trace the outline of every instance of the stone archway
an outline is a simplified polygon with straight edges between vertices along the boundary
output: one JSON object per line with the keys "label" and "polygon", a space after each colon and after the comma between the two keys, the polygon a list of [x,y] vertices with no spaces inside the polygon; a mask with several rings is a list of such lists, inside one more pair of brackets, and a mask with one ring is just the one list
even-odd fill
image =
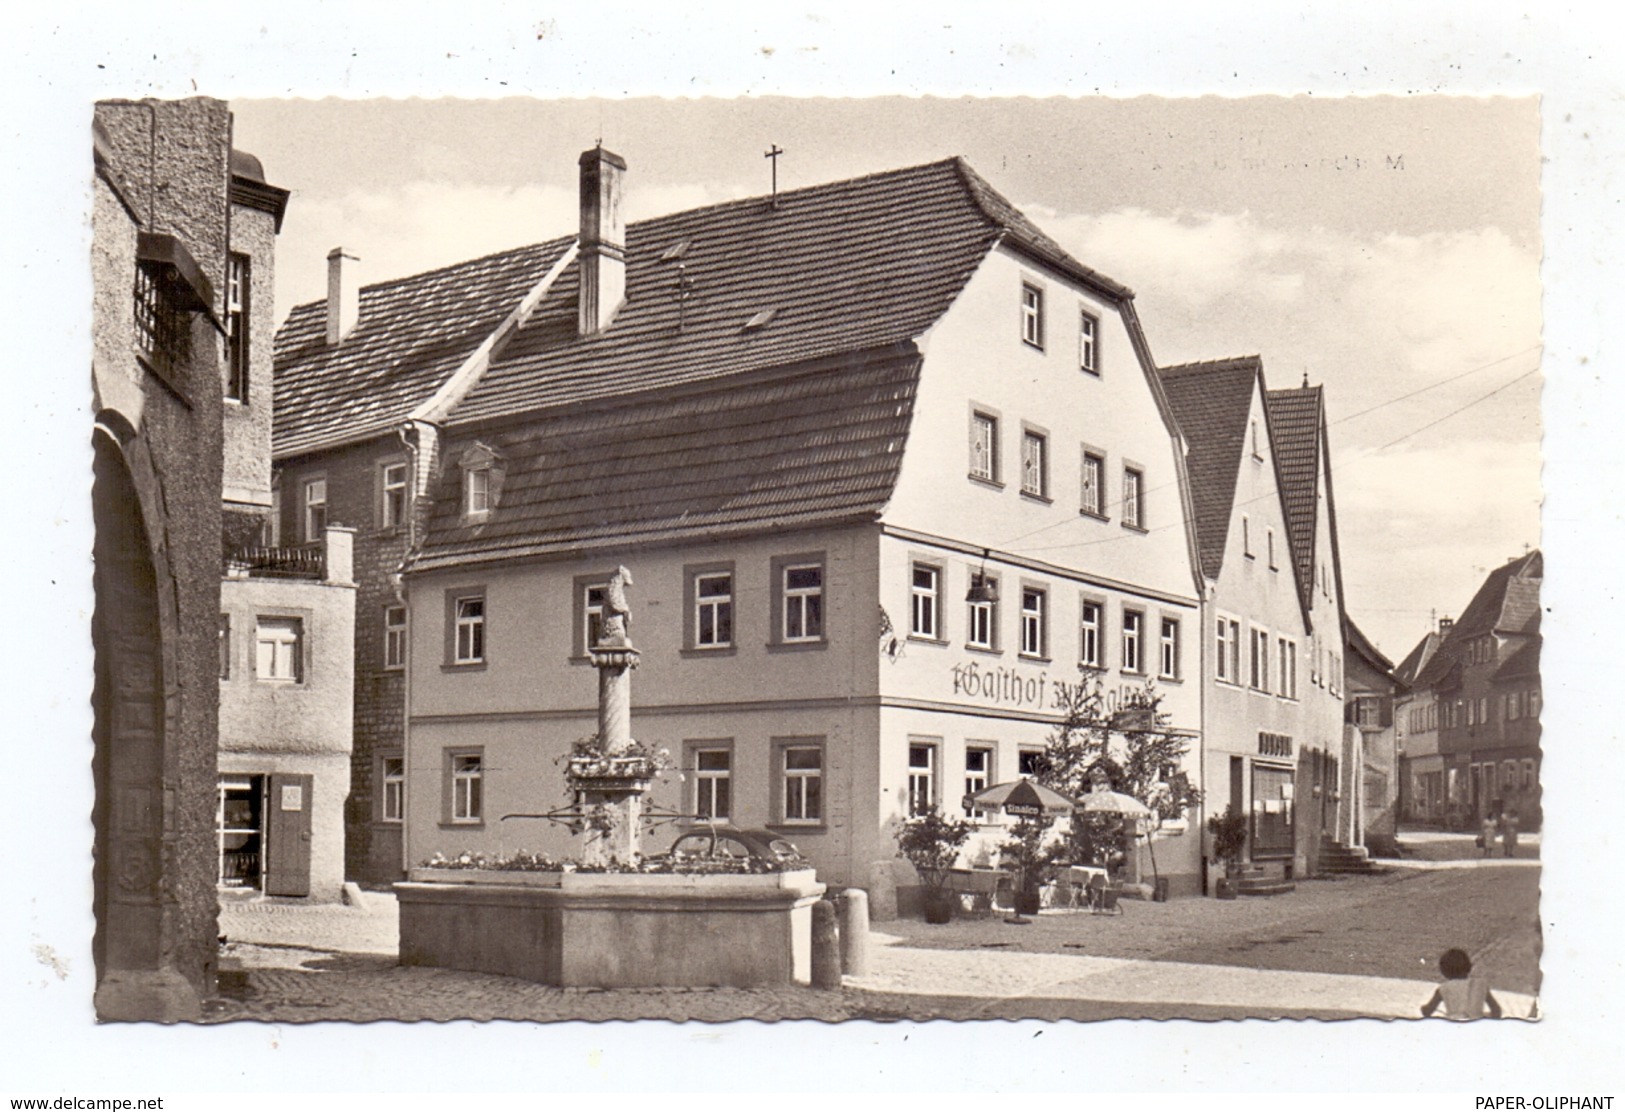
{"label": "stone archway", "polygon": [[112,434],[112,426],[98,425],[94,437],[94,609],[92,632],[95,653],[94,720],[94,957],[97,971],[96,1010],[103,1019],[176,1020],[198,1017],[202,989],[177,968],[168,916],[173,901],[172,862],[166,837],[168,732],[161,578],[125,444]]}

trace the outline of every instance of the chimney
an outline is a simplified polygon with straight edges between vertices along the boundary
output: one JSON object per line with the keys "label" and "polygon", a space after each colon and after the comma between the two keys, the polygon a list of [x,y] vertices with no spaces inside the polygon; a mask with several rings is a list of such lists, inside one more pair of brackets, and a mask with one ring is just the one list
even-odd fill
{"label": "chimney", "polygon": [[625,224],[621,209],[622,179],[627,167],[623,159],[599,146],[580,155],[579,333],[584,337],[606,330],[625,298]]}
{"label": "chimney", "polygon": [[1448,634],[1453,626],[1454,619],[1449,617],[1444,617],[1439,620],[1439,634],[1442,637]]}
{"label": "chimney", "polygon": [[346,278],[343,261],[360,262],[356,256],[346,254],[342,247],[334,247],[328,255],[328,281],[326,307],[326,341],[329,346],[336,346],[352,331],[359,317],[359,287],[353,273]]}

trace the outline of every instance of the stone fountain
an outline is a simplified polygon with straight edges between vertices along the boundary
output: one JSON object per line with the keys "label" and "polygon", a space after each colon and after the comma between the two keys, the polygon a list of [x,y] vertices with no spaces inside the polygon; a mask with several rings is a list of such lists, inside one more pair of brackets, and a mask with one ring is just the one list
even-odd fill
{"label": "stone fountain", "polygon": [[661,767],[654,754],[631,737],[631,675],[641,655],[629,639],[626,590],[633,578],[623,566],[609,584],[602,633],[590,652],[599,677],[598,735],[571,752],[564,775],[575,801],[567,813],[581,843],[580,866],[548,871],[499,871],[422,867],[411,870],[409,881],[395,886],[400,905],[400,963],[496,973],[570,987],[719,986],[749,987],[811,981],[812,906],[825,891],[812,869],[758,874],[638,872],[644,798]]}

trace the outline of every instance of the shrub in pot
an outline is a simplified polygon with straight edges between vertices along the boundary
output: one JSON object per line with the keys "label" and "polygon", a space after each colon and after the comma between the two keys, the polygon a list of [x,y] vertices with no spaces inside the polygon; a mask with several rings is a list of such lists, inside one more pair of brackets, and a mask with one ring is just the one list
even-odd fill
{"label": "shrub in pot", "polygon": [[929,923],[947,923],[953,916],[955,895],[947,885],[949,872],[973,829],[970,823],[946,817],[934,806],[900,824],[896,832],[899,854],[913,865],[923,884],[925,916]]}
{"label": "shrub in pot", "polygon": [[1211,839],[1212,857],[1225,863],[1225,876],[1217,886],[1217,895],[1221,898],[1232,898],[1236,895],[1234,877],[1239,870],[1241,856],[1246,844],[1247,832],[1247,817],[1232,806],[1221,814],[1210,817],[1207,824]]}
{"label": "shrub in pot", "polygon": [[1046,867],[1051,863],[1052,855],[1045,845],[1052,822],[1051,817],[1033,817],[1023,816],[1008,839],[999,846],[1001,862],[1015,867],[1018,874],[1017,885],[1013,898],[1016,913],[1021,916],[1036,914],[1040,904],[1040,891]]}

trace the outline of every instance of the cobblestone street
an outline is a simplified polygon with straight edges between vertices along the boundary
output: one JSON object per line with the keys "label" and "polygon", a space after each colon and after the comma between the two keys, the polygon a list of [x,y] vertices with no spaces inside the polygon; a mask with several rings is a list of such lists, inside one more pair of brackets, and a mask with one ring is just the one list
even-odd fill
{"label": "cobblestone street", "polygon": [[396,965],[394,898],[372,893],[365,908],[260,901],[228,904],[222,914],[221,994],[210,1007],[209,1022],[352,1020],[700,1020],[1014,1018],[1411,1016],[1432,991],[1438,953],[1453,945],[1469,950],[1512,1016],[1529,1016],[1539,981],[1538,864],[1522,861],[1447,868],[1397,868],[1385,875],[1301,882],[1295,892],[1267,899],[1128,902],[1120,917],[1048,912],[1024,927],[995,916],[932,927],[914,919],[875,924],[871,973],[831,992],[808,988],[599,990],[559,989],[501,976]]}

